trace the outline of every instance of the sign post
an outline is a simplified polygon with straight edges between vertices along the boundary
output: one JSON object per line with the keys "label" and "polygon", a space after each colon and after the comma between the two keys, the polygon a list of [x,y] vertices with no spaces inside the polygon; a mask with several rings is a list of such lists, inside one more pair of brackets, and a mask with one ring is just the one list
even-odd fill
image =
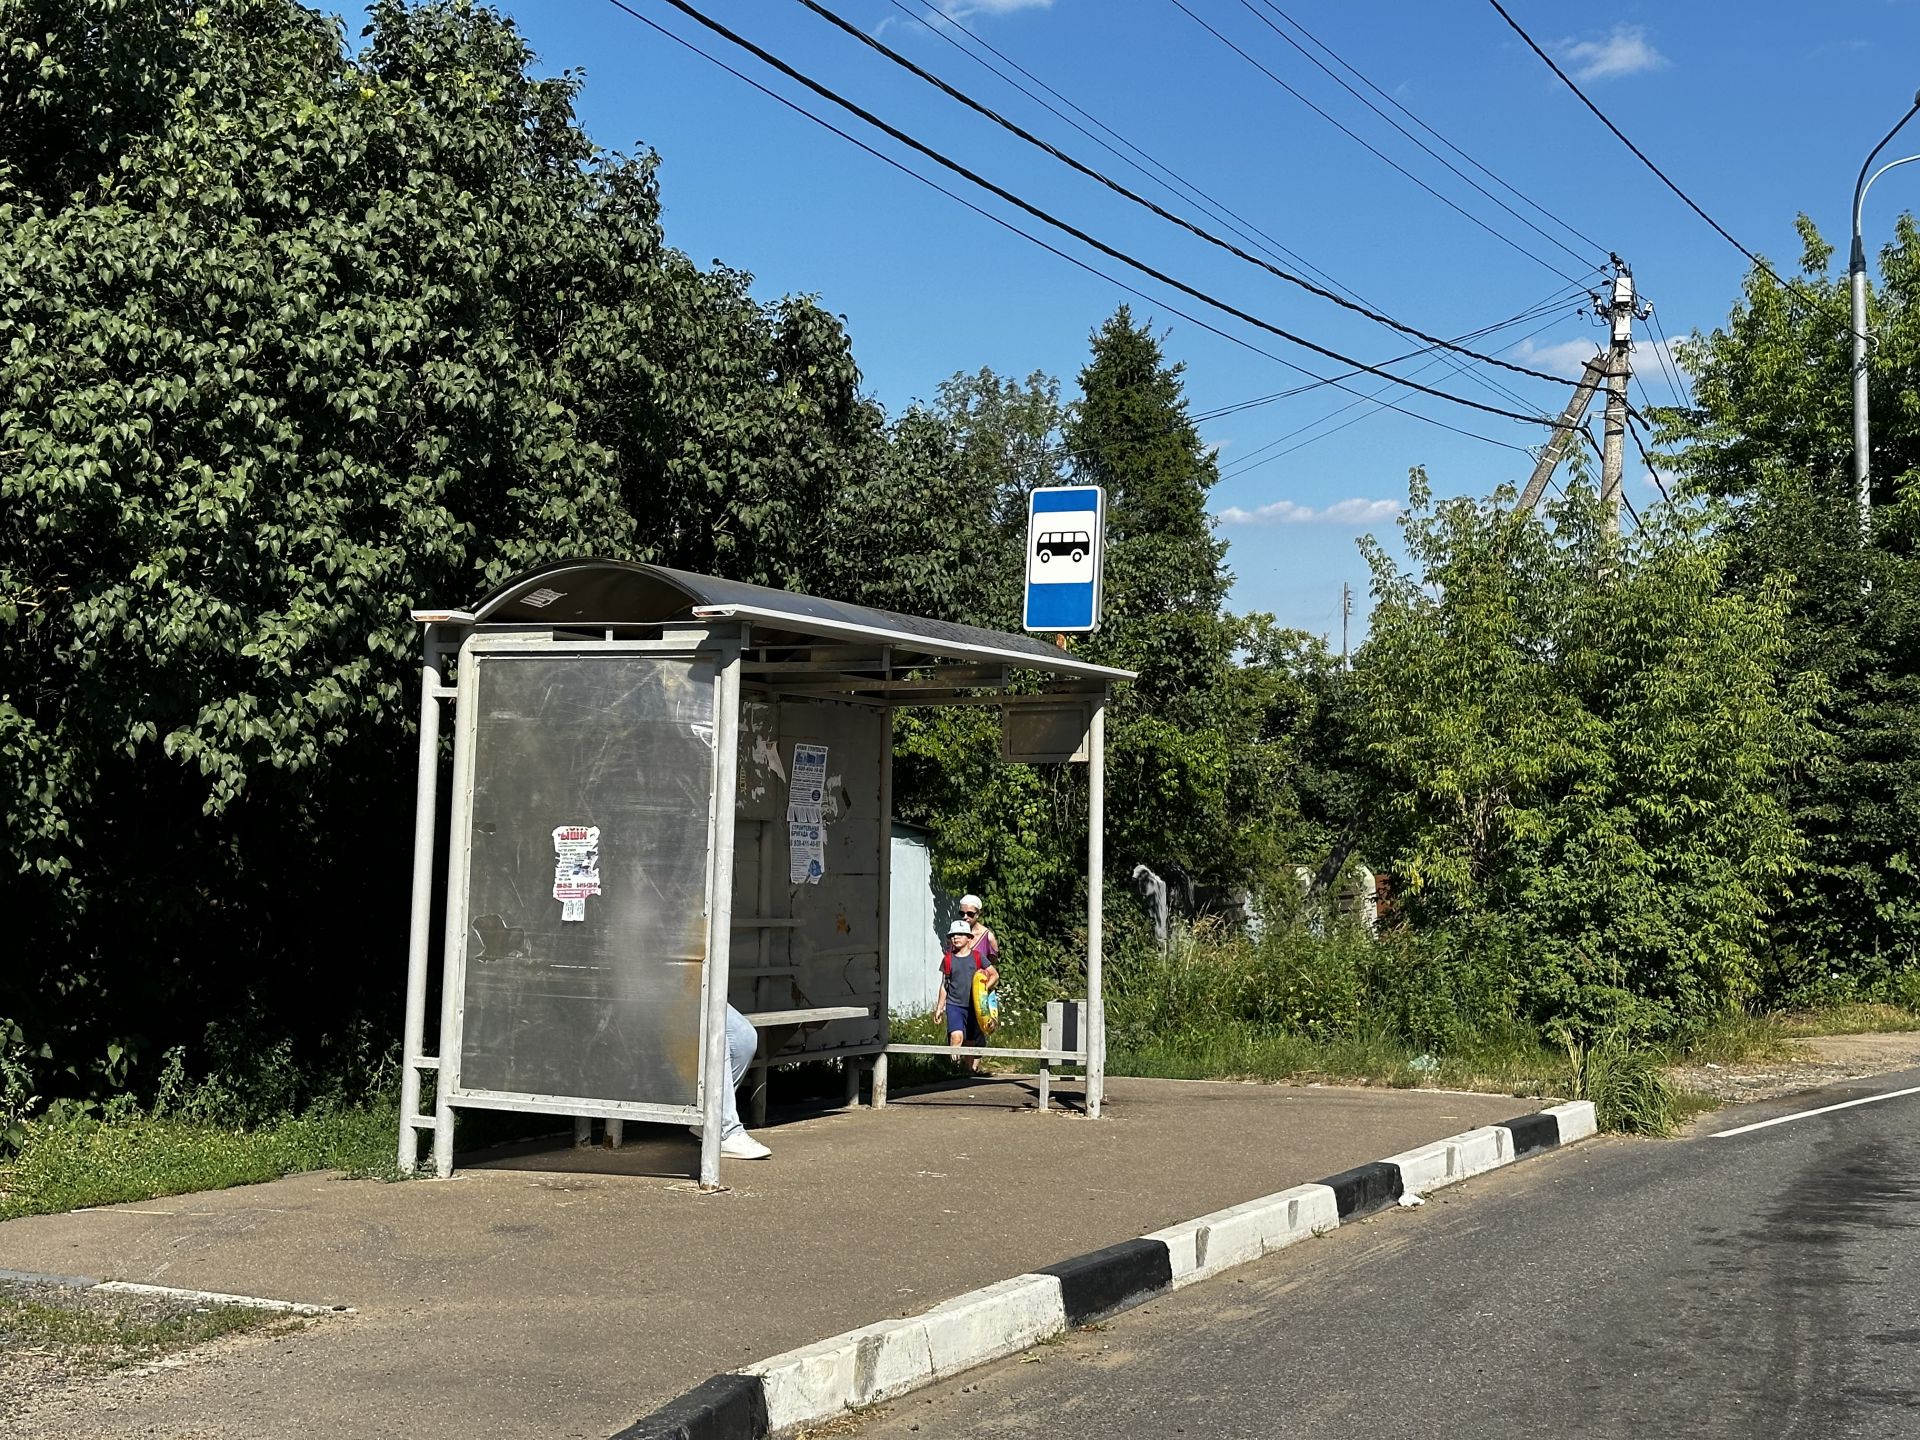
{"label": "sign post", "polygon": [[1030,494],[1024,622],[1026,631],[1063,634],[1096,632],[1100,626],[1103,581],[1105,496],[1099,486],[1066,486],[1037,489]]}

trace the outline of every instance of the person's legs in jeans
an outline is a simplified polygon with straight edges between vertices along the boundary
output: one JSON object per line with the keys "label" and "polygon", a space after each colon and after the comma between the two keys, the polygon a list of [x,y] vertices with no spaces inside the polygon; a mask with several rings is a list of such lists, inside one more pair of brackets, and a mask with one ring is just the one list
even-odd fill
{"label": "person's legs in jeans", "polygon": [[746,1077],[757,1049],[758,1039],[756,1029],[736,1010],[730,1005],[727,1009],[727,1044],[730,1082],[723,1098],[721,1136],[723,1140],[744,1130],[737,1108],[737,1090]]}

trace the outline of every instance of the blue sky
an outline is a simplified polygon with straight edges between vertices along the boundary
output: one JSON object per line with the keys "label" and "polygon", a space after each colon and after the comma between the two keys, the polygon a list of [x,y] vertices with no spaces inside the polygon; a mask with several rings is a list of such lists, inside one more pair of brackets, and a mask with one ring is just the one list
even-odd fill
{"label": "blue sky", "polygon": [[[1669,337],[1722,321],[1747,263],[1634,159],[1481,0],[1276,0],[1183,0],[1271,77],[1167,0],[938,0],[958,24],[928,19],[921,0],[825,0],[841,16],[1088,163],[1222,234],[1195,204],[1132,170],[968,57],[977,35],[1238,217],[1251,232],[1401,321],[1449,337],[1528,313],[1475,348],[1570,376],[1603,332],[1580,309],[1608,249],[1627,259]],[[750,271],[763,298],[806,291],[847,321],[868,389],[896,415],[956,371],[1053,372],[1072,386],[1093,329],[1124,299],[1165,329],[1197,415],[1302,385],[1308,377],[1177,312],[1325,376],[1343,369],[1053,235],[1052,242],[1147,293],[1144,301],[976,215],[750,88],[601,0],[505,0],[549,71],[584,69],[581,120],[603,146],[660,151],[668,240],[696,258]],[[1517,0],[1508,8],[1666,172],[1742,242],[1783,266],[1798,258],[1792,218],[1804,209],[1842,250],[1853,178],[1866,152],[1911,102],[1920,76],[1920,7],[1905,0],[1627,4],[1609,11]],[[1439,493],[1478,493],[1527,475],[1529,447],[1544,430],[1408,393],[1388,392],[1397,405],[1486,438],[1470,439],[1324,386],[1204,422],[1225,471],[1213,504],[1237,579],[1232,603],[1337,637],[1340,584],[1366,589],[1355,538],[1368,528],[1390,540],[1409,465],[1425,464]],[[707,13],[911,134],[1116,247],[1269,322],[1374,364],[1419,347],[1172,228],[974,115],[788,0],[701,0]],[[1316,39],[1503,181],[1572,227],[1576,238],[1424,133],[1377,95],[1374,101],[1545,232],[1531,230],[1394,131],[1285,42],[1281,12]],[[1442,362],[1414,378],[1504,409],[1558,410],[1566,388],[1476,365],[1506,396]],[[656,0],[628,0],[637,11],[822,113],[825,105]],[[1868,245],[1884,241],[1920,169],[1886,178],[1868,201]],[[1287,93],[1276,76],[1458,206],[1450,208]],[[835,122],[924,174],[935,167],[842,114]],[[1637,359],[1648,398],[1671,398],[1655,352],[1643,345]],[[1038,228],[1000,202],[940,176],[983,208]],[[1650,501],[1652,486],[1634,466],[1628,495]]]}

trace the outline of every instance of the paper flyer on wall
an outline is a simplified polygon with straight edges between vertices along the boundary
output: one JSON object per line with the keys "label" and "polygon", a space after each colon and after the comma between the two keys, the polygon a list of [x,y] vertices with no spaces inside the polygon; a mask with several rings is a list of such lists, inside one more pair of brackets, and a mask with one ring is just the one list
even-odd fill
{"label": "paper flyer on wall", "polygon": [[818,884],[824,873],[825,845],[825,827],[817,824],[791,823],[789,827],[790,837],[790,884]]}
{"label": "paper flyer on wall", "polygon": [[556,859],[553,898],[562,902],[562,921],[585,921],[584,898],[601,895],[601,888],[598,868],[600,833],[598,826],[564,825],[553,828],[552,835]]}
{"label": "paper flyer on wall", "polygon": [[796,742],[793,751],[793,763],[789,788],[788,821],[792,823],[817,827],[823,823],[822,809],[825,795],[828,746]]}

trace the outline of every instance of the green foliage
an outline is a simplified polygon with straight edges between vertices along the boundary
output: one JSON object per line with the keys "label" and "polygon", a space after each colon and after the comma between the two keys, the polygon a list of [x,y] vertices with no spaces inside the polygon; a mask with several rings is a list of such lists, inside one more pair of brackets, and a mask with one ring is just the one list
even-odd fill
{"label": "green foliage", "polygon": [[1355,677],[1382,852],[1408,914],[1491,952],[1512,955],[1526,1014],[1585,1037],[1618,1023],[1634,1034],[1683,1034],[1755,994],[1771,906],[1802,848],[1776,790],[1787,769],[1807,753],[1811,686],[1782,683],[1786,600],[1777,585],[1746,595],[1724,587],[1725,553],[1697,511],[1660,507],[1624,542],[1607,536],[1594,493],[1579,483],[1543,518],[1511,516],[1502,500],[1432,502],[1417,471],[1404,533],[1418,572],[1407,574],[1370,543],[1377,608]]}
{"label": "green foliage", "polygon": [[0,1166],[0,1220],[266,1181],[306,1170],[337,1169],[356,1175],[393,1176],[398,1107],[390,1102],[358,1109],[321,1109],[248,1128],[139,1112],[122,1105],[103,1117],[79,1115],[30,1121],[21,1147]]}
{"label": "green foliage", "polygon": [[1920,402],[1912,382],[1920,344],[1920,235],[1906,217],[1880,258],[1881,283],[1869,299],[1869,385],[1872,428],[1873,544],[1862,546],[1852,473],[1850,320],[1846,277],[1829,273],[1833,251],[1803,217],[1801,273],[1792,292],[1757,270],[1724,327],[1694,339],[1686,353],[1695,375],[1693,408],[1662,413],[1661,436],[1691,492],[1729,502],[1723,521],[1733,580],[1751,592],[1782,586],[1789,595],[1789,667],[1819,680],[1824,692],[1817,718],[1822,753],[1786,777],[1792,819],[1807,841],[1806,861],[1778,912],[1770,996],[1782,1002],[1873,996],[1920,973],[1920,752]]}
{"label": "green foliage", "polygon": [[335,22],[286,0],[219,0],[197,9],[143,0],[87,0],[0,8],[0,633],[0,779],[8,838],[0,901],[28,964],[0,967],[0,1001],[67,1092],[115,1088],[215,1017],[248,1015],[312,1048],[350,1017],[390,1011],[405,924],[390,859],[410,817],[411,605],[460,601],[537,562],[582,552],[650,559],[776,584],[807,583],[848,563],[827,544],[834,500],[887,442],[838,322],[805,299],[757,304],[744,273],[699,269],[663,243],[653,160],[597,150],[573,120],[578,75],[533,79],[525,42],[498,14],[458,3],[374,4],[364,46],[349,54]]}

